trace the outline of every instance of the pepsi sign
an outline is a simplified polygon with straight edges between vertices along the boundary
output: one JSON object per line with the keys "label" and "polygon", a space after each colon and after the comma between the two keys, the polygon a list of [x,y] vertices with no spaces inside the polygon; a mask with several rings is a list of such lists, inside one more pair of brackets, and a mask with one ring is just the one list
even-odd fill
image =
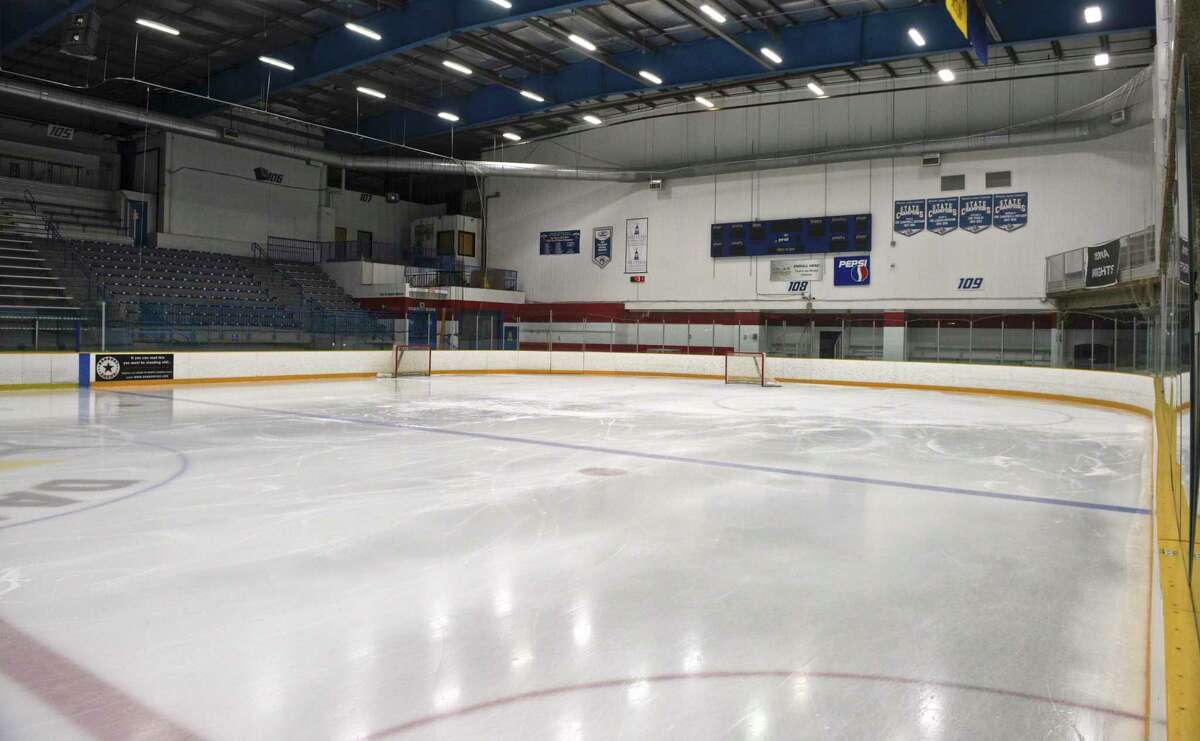
{"label": "pepsi sign", "polygon": [[834,264],[834,286],[862,286],[869,285],[871,276],[869,255],[859,257],[836,257]]}

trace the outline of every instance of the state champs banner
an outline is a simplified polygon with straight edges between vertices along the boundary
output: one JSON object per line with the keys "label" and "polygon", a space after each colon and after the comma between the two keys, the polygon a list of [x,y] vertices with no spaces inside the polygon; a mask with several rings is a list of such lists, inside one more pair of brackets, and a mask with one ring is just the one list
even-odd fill
{"label": "state champs banner", "polygon": [[960,199],[956,197],[948,197],[946,198],[932,198],[927,200],[927,225],[930,232],[943,236],[956,230],[959,226],[959,207]]}
{"label": "state champs banner", "polygon": [[894,224],[894,231],[906,237],[911,237],[925,230],[926,226],[926,199],[895,201]]}

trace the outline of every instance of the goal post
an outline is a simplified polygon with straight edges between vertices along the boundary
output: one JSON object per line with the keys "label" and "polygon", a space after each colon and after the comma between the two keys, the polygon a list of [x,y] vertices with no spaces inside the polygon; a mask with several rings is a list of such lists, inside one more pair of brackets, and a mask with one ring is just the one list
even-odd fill
{"label": "goal post", "polygon": [[427,346],[398,345],[393,345],[392,352],[391,373],[384,376],[396,378],[414,376],[431,376],[432,362],[432,349]]}
{"label": "goal post", "polygon": [[744,384],[762,386],[772,385],[772,379],[766,374],[766,354],[757,352],[730,352],[725,355],[725,384]]}

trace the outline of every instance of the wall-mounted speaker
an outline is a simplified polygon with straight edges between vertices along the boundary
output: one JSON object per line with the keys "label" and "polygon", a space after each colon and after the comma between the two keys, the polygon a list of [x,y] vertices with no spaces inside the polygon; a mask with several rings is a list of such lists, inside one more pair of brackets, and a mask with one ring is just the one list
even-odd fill
{"label": "wall-mounted speaker", "polygon": [[82,13],[72,14],[64,29],[61,39],[60,52],[70,56],[90,60],[95,60],[99,40],[100,28],[100,16],[95,10]]}

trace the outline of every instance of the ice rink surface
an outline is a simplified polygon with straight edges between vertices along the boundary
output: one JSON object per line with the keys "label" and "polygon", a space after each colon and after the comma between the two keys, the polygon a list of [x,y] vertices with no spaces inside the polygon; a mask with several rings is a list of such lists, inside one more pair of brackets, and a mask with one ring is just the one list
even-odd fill
{"label": "ice rink surface", "polygon": [[711,381],[495,376],[0,395],[0,739],[46,739],[639,739],[1139,739],[1161,735],[1161,712],[1150,712],[1151,614],[1150,423],[1132,414],[1021,399],[816,386],[730,387]]}

